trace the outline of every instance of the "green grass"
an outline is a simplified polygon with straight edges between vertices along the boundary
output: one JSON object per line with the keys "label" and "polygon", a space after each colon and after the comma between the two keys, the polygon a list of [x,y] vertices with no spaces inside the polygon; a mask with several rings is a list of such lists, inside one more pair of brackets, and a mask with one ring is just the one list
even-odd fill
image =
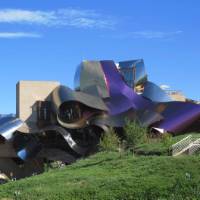
{"label": "green grass", "polygon": [[117,153],[112,153],[102,152],[62,169],[58,169],[45,173],[41,175],[10,183],[0,186],[0,199],[21,199],[34,200],[65,199],[90,200],[94,199],[99,200],[115,200],[146,199],[150,200],[163,199],[173,199],[177,200],[182,199],[199,199],[200,195],[200,158],[197,156],[172,158],[167,156],[146,156],[133,157],[133,155],[125,155],[121,156]]}
{"label": "green grass", "polygon": [[[13,199],[42,200],[57,199],[90,200],[94,199],[99,200],[121,200],[142,199],[154,200],[158,199],[162,200],[167,199],[180,200],[191,199],[195,200],[200,199],[200,156],[183,156],[176,158],[174,158],[167,156],[169,147],[161,140],[155,139],[149,141],[149,143],[138,145],[136,150],[137,154],[150,155],[162,155],[160,156],[134,156],[130,154],[123,154],[107,152],[102,152],[83,160],[81,160],[74,164],[61,169],[55,169],[41,175],[10,183],[0,186],[0,199],[8,200]],[[172,137],[172,143],[175,143],[187,136],[187,135]],[[199,138],[200,134],[193,134],[193,137]]]}
{"label": "green grass", "polygon": [[[158,156],[162,155],[166,156],[170,154],[170,149],[171,145],[176,143],[182,139],[186,137],[191,134],[185,134],[186,135],[181,135],[174,137],[172,137],[172,143],[168,145],[165,145],[163,141],[160,139],[152,139],[148,142],[143,144],[138,145],[136,148],[135,153],[139,155],[158,155]],[[198,133],[191,133],[194,139],[196,138],[200,138],[200,134]]]}

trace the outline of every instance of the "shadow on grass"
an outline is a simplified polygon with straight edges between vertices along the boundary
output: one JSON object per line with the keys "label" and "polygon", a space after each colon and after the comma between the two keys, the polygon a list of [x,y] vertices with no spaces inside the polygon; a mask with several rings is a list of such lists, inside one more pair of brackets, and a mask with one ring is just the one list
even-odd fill
{"label": "shadow on grass", "polygon": [[84,165],[78,166],[81,168],[88,168],[86,167],[96,166],[101,164],[105,162],[113,161],[113,158],[108,158],[97,162],[91,163],[89,163]]}

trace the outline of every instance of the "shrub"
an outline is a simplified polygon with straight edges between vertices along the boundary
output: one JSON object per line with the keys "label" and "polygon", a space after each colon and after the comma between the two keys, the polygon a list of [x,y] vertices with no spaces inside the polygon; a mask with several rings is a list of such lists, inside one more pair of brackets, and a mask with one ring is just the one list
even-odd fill
{"label": "shrub", "polygon": [[100,140],[99,146],[102,151],[118,151],[119,149],[120,144],[120,140],[116,133],[115,132],[113,128],[110,128],[108,131],[103,134]]}
{"label": "shrub", "polygon": [[171,134],[167,133],[166,133],[162,135],[162,142],[164,145],[164,146],[169,148],[173,143],[172,136]]}
{"label": "shrub", "polygon": [[133,150],[136,146],[137,145],[142,143],[146,141],[147,141],[147,129],[146,127],[142,127],[139,123],[140,122],[127,120],[126,124],[124,128],[124,129],[126,140],[127,147],[128,149],[133,148]]}

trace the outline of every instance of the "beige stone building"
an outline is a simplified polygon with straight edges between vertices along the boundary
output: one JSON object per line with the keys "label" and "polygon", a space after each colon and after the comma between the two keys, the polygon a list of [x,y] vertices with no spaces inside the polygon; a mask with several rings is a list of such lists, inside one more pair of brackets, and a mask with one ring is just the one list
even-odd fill
{"label": "beige stone building", "polygon": [[180,101],[185,102],[186,100],[186,98],[181,91],[169,90],[170,91],[166,91],[168,95],[172,98],[172,100],[176,101]]}
{"label": "beige stone building", "polygon": [[51,81],[19,81],[17,84],[16,89],[17,97],[16,101],[17,105],[16,104],[17,111],[16,109],[16,114],[18,118],[25,122],[23,127],[22,128],[23,132],[27,132],[28,133],[34,131],[37,126],[35,125],[38,121],[38,113],[37,106],[38,108],[38,103],[42,104],[42,102],[46,102],[46,103],[50,102],[50,95],[53,90],[61,84],[59,82]]}

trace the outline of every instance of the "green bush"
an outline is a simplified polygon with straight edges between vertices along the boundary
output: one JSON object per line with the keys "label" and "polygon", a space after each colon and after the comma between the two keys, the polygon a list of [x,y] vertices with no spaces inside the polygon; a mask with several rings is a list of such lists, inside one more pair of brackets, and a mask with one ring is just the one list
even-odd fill
{"label": "green bush", "polygon": [[172,136],[171,134],[167,133],[166,133],[162,135],[162,142],[164,145],[165,146],[169,148],[173,143]]}
{"label": "green bush", "polygon": [[105,151],[118,151],[119,149],[120,144],[120,140],[116,133],[115,133],[114,129],[110,128],[108,131],[103,134],[100,140],[99,146],[100,148],[100,150]]}
{"label": "green bush", "polygon": [[147,141],[147,128],[145,127],[140,126],[139,122],[135,121],[130,121],[128,119],[124,128],[125,135],[126,139],[126,144],[128,149],[133,148],[133,150],[136,146],[137,145],[143,143]]}

